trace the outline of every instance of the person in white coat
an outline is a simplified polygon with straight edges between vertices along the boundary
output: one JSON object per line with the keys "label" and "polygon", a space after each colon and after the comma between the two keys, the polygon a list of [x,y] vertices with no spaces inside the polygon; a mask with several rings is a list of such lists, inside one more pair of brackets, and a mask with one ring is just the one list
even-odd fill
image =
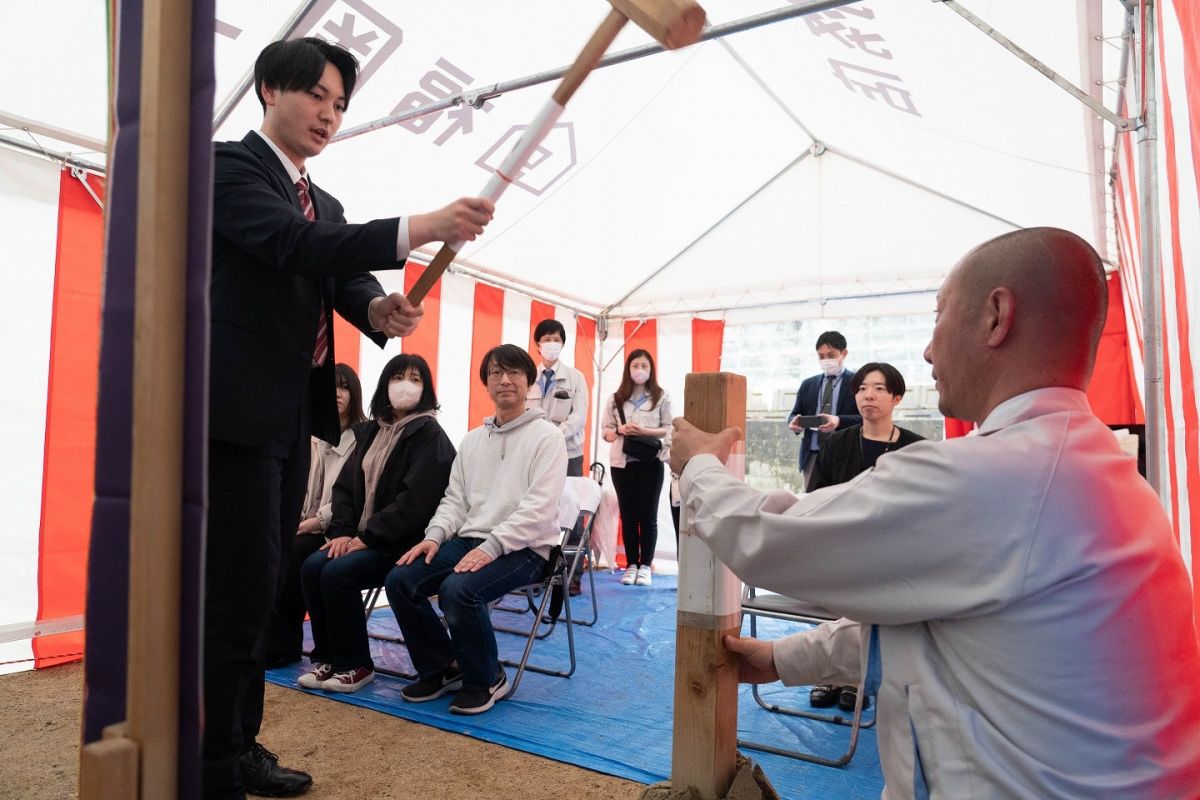
{"label": "person in white coat", "polygon": [[772,642],[728,637],[744,681],[837,682],[855,674],[865,639],[875,637],[882,668],[877,727],[886,798],[1184,798],[1200,792],[1200,661],[1189,578],[1164,509],[1110,432],[1092,413],[1085,396],[1108,303],[1103,268],[1092,247],[1068,231],[1037,227],[997,237],[972,251],[953,269],[938,293],[938,319],[925,357],[933,366],[943,414],[980,423],[978,435],[944,442],[917,442],[849,482],[802,496],[759,492],[734,479],[721,465],[739,432],[708,435],[677,419],[672,456],[690,526],[736,574],[761,587],[821,605],[855,620]]}

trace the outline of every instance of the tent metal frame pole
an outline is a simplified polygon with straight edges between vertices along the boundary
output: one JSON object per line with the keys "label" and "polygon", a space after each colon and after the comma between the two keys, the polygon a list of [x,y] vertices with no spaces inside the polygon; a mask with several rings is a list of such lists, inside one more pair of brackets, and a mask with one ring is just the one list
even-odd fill
{"label": "tent metal frame pole", "polygon": [[648,312],[641,314],[621,314],[619,309],[609,318],[615,320],[642,319],[650,317],[657,319],[682,316],[693,317],[697,315],[722,313],[726,316],[744,311],[751,311],[818,304],[823,305],[836,302],[850,302],[881,298],[915,297],[936,295],[939,288],[911,289],[889,292],[815,297],[811,298],[782,300],[745,305],[739,305],[736,309],[725,306],[719,306]]}
{"label": "tent metal frame pole", "polygon": [[[595,384],[595,402],[593,406],[593,436],[592,440],[595,448],[592,454],[592,462],[598,461],[598,451],[603,440],[601,436],[601,409],[603,395],[602,391],[604,372],[604,350],[608,335],[609,321],[608,317],[602,313],[597,317],[597,335],[598,343],[594,354]],[[610,472],[611,464],[608,469]]]}
{"label": "tent metal frame pole", "polygon": [[59,151],[46,149],[38,144],[15,139],[0,133],[0,146],[9,147],[29,153],[63,165],[79,168],[95,174],[102,175],[106,173],[105,167],[70,154]]}
{"label": "tent metal frame pole", "polygon": [[103,153],[107,152],[107,142],[66,129],[53,126],[0,110],[0,124],[19,130],[31,135],[36,134],[42,135],[60,142],[76,145],[85,148],[90,152]]}
{"label": "tent metal frame pole", "polygon": [[[1092,213],[1093,238],[1103,261],[1111,260],[1106,233],[1106,210],[1107,206],[1106,173],[1104,146],[1104,120],[1086,109],[1080,109],[1084,116],[1084,131]],[[1103,40],[1102,10],[1100,4],[1086,0],[1077,0],[1077,14],[1079,21],[1079,44],[1081,79],[1092,98],[1102,104],[1104,99],[1103,59],[1105,44]]]}
{"label": "tent metal frame pole", "polygon": [[[1134,36],[1134,12],[1130,8],[1126,13],[1126,20],[1122,35],[1122,44],[1119,74],[1117,81],[1118,92],[1116,107],[1120,110],[1126,103],[1128,71],[1132,55],[1131,42]],[[1120,243],[1115,237],[1119,236],[1117,224],[1117,199],[1115,195],[1115,183],[1120,161],[1120,144],[1122,132],[1118,130],[1113,131],[1111,149],[1112,153],[1108,173],[1109,196],[1113,203],[1113,215],[1112,226],[1117,253],[1121,252]]]}
{"label": "tent metal frame pole", "polygon": [[1140,170],[1139,181],[1140,217],[1142,221],[1141,250],[1143,317],[1145,416],[1146,422],[1146,479],[1166,506],[1169,502],[1163,480],[1165,465],[1164,395],[1162,353],[1162,286],[1159,219],[1157,150],[1158,138],[1157,81],[1154,0],[1143,0],[1143,24],[1140,29],[1142,44],[1143,84],[1141,88],[1143,111],[1138,137]]}
{"label": "tent metal frame pole", "polygon": [[[456,106],[467,104],[478,109],[486,102],[507,93],[560,79],[570,67],[564,67],[536,73],[522,77],[466,91],[425,106],[385,117],[344,130],[330,141],[337,142]],[[705,28],[699,41],[712,40],[783,21],[848,5],[859,0],[810,0]],[[665,48],[656,42],[610,54],[599,60],[596,70],[664,52]]]}
{"label": "tent metal frame pole", "polygon": [[934,0],[942,3],[957,13],[989,37],[1081,102],[1097,114],[1105,119],[1122,131],[1130,131],[1135,129],[1138,123],[1136,118],[1122,117],[1108,109],[1054,70],[1002,34],[980,18],[965,8],[956,0]]}
{"label": "tent metal frame pole", "polygon": [[[237,105],[253,85],[254,79],[252,67],[245,72],[240,80],[221,103],[215,112],[212,129],[214,133],[222,126]],[[290,38],[301,22],[315,6],[319,0],[305,0],[293,13],[279,31],[272,41],[277,41]]]}
{"label": "tent metal frame pole", "polygon": [[[482,269],[457,260],[446,269],[449,273],[462,275],[468,278],[529,297],[546,303],[568,309],[574,313],[595,318],[599,313],[598,307],[581,305],[577,299],[555,294],[532,287],[517,280],[504,276],[498,276]],[[420,250],[409,253],[408,260],[426,267],[432,259],[432,255]]]}

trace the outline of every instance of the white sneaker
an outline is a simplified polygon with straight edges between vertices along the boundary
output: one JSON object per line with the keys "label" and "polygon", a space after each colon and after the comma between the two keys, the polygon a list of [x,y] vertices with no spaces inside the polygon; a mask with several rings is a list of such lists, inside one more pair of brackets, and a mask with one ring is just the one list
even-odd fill
{"label": "white sneaker", "polygon": [[652,584],[652,572],[651,567],[647,565],[643,565],[638,568],[636,572],[635,584],[639,586],[648,586]]}
{"label": "white sneaker", "polygon": [[623,585],[633,585],[638,577],[639,569],[636,565],[630,565],[626,570],[620,582]]}
{"label": "white sneaker", "polygon": [[301,675],[297,680],[298,685],[304,688],[311,689],[319,689],[324,681],[332,677],[334,673],[332,664],[319,662],[313,664],[312,668],[307,672]]}

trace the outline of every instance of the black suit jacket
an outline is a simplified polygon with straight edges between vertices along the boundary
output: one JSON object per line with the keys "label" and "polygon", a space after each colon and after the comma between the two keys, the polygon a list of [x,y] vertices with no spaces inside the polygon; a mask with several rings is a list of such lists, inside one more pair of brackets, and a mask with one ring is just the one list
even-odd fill
{"label": "black suit jacket", "polygon": [[[405,262],[396,260],[397,218],[377,220],[363,224],[346,224],[341,203],[312,183],[309,190],[317,220],[310,222],[301,211],[298,193],[277,155],[258,133],[249,133],[241,142],[216,143],[214,170],[213,243],[210,300],[211,326],[209,436],[215,439],[246,445],[262,445],[286,434],[307,392],[311,393],[311,434],[335,443],[340,435],[336,401],[332,314],[334,310],[382,346],[387,337],[370,331],[367,305],[384,291],[367,269],[401,269]],[[322,301],[327,315],[332,355],[314,372],[311,362]]]}
{"label": "black suit jacket", "polygon": [[[841,376],[841,383],[838,388],[836,405],[832,413],[839,418],[838,430],[862,423],[854,397],[848,388],[855,372],[844,367]],[[824,374],[818,374],[805,379],[800,385],[793,408],[788,417],[788,422],[797,415],[814,415],[820,412],[820,388]],[[799,459],[799,467],[802,471],[811,452],[811,445],[817,435],[816,429],[804,429],[802,438]]]}
{"label": "black suit jacket", "polygon": [[440,424],[434,418],[422,417],[407,423],[387,459],[377,481],[374,500],[375,510],[364,529],[358,528],[365,504],[366,488],[362,460],[380,430],[378,423],[372,420],[355,427],[356,447],[344,465],[332,491],[332,519],[326,535],[331,539],[344,536],[359,536],[364,543],[388,559],[397,558],[424,538],[425,529],[446,492],[456,451]]}

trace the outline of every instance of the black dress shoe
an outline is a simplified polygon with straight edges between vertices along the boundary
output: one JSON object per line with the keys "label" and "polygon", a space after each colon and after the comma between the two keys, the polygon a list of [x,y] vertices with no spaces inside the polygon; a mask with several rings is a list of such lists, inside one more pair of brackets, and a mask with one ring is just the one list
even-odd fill
{"label": "black dress shoe", "polygon": [[304,793],[312,786],[312,777],[306,773],[283,767],[278,764],[278,757],[260,744],[256,743],[240,756],[240,761],[243,783],[248,794],[267,797],[293,797]]}
{"label": "black dress shoe", "polygon": [[[850,687],[840,687],[838,694],[837,704],[840,710],[853,713],[857,696],[857,687]],[[862,707],[864,711],[870,707],[870,695],[863,696]]]}
{"label": "black dress shoe", "polygon": [[818,685],[811,688],[810,693],[810,705],[815,708],[828,708],[833,706],[838,700],[839,691],[830,685]]}

